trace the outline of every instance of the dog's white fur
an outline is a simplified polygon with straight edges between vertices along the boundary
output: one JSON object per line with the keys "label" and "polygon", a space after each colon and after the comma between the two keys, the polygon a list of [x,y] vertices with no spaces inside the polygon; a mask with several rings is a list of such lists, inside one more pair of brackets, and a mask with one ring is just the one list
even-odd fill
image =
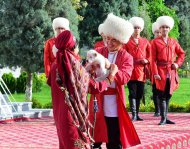
{"label": "dog's white fur", "polygon": [[109,71],[110,70],[106,69],[106,65],[110,65],[110,63],[108,59],[107,59],[102,55],[97,52],[98,51],[93,50],[89,50],[87,53],[87,62],[88,62],[86,66],[86,69],[87,71],[91,70],[93,64],[94,65],[100,65],[98,66],[100,67],[95,69],[96,76],[95,80],[98,81],[104,80],[108,75]]}
{"label": "dog's white fur", "polygon": [[56,56],[56,54],[58,50],[55,46],[54,44],[52,48],[52,52],[54,56],[55,58]]}

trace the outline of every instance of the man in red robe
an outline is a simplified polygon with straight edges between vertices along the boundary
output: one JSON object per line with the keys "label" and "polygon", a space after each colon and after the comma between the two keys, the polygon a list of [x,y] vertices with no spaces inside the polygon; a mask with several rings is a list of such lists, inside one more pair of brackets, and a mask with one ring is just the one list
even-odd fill
{"label": "man in red robe", "polygon": [[[133,69],[133,59],[131,55],[123,48],[123,44],[128,42],[130,37],[133,32],[133,28],[131,24],[127,21],[123,19],[112,14],[109,14],[103,24],[103,32],[106,37],[106,42],[107,46],[102,48],[98,48],[97,51],[109,60],[112,64],[116,64],[119,70],[114,77],[108,79],[110,83],[107,89],[103,92],[99,94],[92,94],[90,100],[90,117],[91,123],[95,123],[94,131],[93,135],[95,142],[93,149],[100,149],[101,143],[106,142],[107,149],[119,149],[123,148],[123,149],[140,144],[140,141],[134,127],[126,110],[126,102],[124,86],[129,80]],[[93,102],[96,98],[98,102],[98,112],[94,113]],[[94,114],[96,114],[95,118]]]}
{"label": "man in red robe", "polygon": [[149,41],[146,39],[141,37],[140,34],[144,27],[144,21],[142,18],[138,17],[132,17],[129,21],[133,24],[134,30],[134,32],[129,41],[125,46],[125,48],[133,57],[133,61],[134,67],[131,78],[127,85],[128,85],[129,93],[129,101],[130,107],[132,114],[132,121],[142,121],[143,119],[139,117],[140,100],[143,98],[144,94],[144,87],[146,80],[147,77],[146,72],[148,68],[147,65],[150,64],[151,58],[151,47]]}
{"label": "man in red robe", "polygon": [[55,43],[56,37],[62,32],[66,30],[70,30],[69,27],[69,23],[68,19],[60,17],[54,19],[52,25],[54,33],[55,36],[47,40],[45,44],[44,51],[44,65],[46,77],[48,78],[51,66],[55,60],[56,51],[52,51],[56,48],[53,49],[53,47]]}
{"label": "man in red robe", "polygon": [[158,18],[157,18],[156,22],[157,22],[161,32],[161,37],[159,37],[155,39],[151,42],[152,48],[152,73],[156,86],[157,91],[158,89],[158,96],[160,105],[160,109],[161,119],[159,125],[170,124],[175,124],[175,123],[169,120],[167,116],[169,106],[169,102],[172,95],[173,91],[177,89],[179,85],[179,79],[178,75],[177,70],[182,64],[184,60],[185,54],[185,53],[179,44],[175,39],[168,37],[169,31],[173,28],[174,24],[174,19],[168,16],[162,16]]}
{"label": "man in red robe", "polygon": [[[153,78],[149,79],[151,80],[152,86],[152,93],[153,93],[152,97],[154,104],[155,109],[154,116],[156,117],[160,116],[160,114],[159,101],[156,87],[155,82]],[[155,21],[152,25],[152,33],[154,34],[154,38],[160,37],[161,35],[161,33],[159,29],[157,21],[156,23]],[[151,40],[150,43],[152,42]],[[152,75],[151,76],[152,78]]]}

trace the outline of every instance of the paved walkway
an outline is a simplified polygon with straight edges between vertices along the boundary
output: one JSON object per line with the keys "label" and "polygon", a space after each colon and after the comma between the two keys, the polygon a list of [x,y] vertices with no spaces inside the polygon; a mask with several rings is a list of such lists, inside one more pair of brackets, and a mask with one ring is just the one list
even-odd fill
{"label": "paved walkway", "polygon": [[[135,127],[140,138],[142,144],[129,149],[166,149],[164,148],[171,149],[190,149],[190,113],[169,113],[169,118],[177,123],[174,125],[167,125],[159,126],[157,125],[160,119],[153,117],[153,113],[142,113],[141,115],[144,120],[143,122],[137,121],[139,122],[134,122]],[[11,121],[11,122],[7,121],[3,123],[0,123],[0,149],[54,149],[58,149],[58,142],[55,125],[54,124],[53,118],[42,118],[40,119],[35,119],[15,122]],[[105,149],[105,145],[102,147]]]}

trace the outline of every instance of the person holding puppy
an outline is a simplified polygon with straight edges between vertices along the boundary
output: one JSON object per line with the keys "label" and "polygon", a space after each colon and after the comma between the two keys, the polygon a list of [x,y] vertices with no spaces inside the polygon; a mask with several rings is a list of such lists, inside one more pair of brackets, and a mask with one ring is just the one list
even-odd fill
{"label": "person holding puppy", "polygon": [[[116,149],[127,148],[135,145],[140,144],[140,141],[134,127],[126,110],[126,103],[124,86],[130,79],[131,74],[133,69],[133,59],[131,55],[123,48],[123,44],[128,42],[129,39],[133,32],[133,27],[128,21],[121,18],[110,13],[107,17],[103,24],[102,31],[106,38],[106,47],[95,49],[107,59],[108,59],[111,64],[116,64],[118,68],[118,72],[113,76],[110,75],[107,79],[109,80],[109,86],[105,91],[98,94],[91,94],[90,101],[90,120],[92,124],[96,119],[94,130],[94,138],[95,142],[93,148],[96,149],[100,149],[102,142],[106,142],[107,149]],[[96,98],[98,102],[98,110],[95,118],[94,115],[93,101]]]}

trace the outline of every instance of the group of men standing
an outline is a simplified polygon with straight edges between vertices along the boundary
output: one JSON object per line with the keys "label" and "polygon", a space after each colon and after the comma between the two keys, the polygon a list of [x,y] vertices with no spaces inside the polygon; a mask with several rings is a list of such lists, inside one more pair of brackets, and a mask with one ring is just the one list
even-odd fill
{"label": "group of men standing", "polygon": [[[133,25],[134,29],[133,34],[127,43],[123,46],[126,51],[133,56],[133,64],[134,68],[129,82],[127,84],[129,91],[129,101],[130,109],[132,113],[132,121],[144,121],[139,115],[140,101],[143,97],[144,91],[144,86],[147,79],[149,79],[152,83],[153,100],[155,108],[154,116],[161,116],[161,120],[159,125],[168,124],[176,124],[169,120],[167,116],[169,106],[169,102],[171,98],[173,91],[178,88],[179,84],[179,78],[177,73],[177,69],[181,66],[183,62],[185,57],[185,53],[179,44],[175,39],[169,37],[169,33],[174,26],[174,21],[172,17],[168,16],[160,16],[152,25],[152,32],[155,38],[149,41],[145,38],[141,37],[140,33],[144,30],[144,20],[140,17],[133,17],[128,21]],[[95,48],[101,46],[105,46],[105,44],[102,44],[105,38],[102,30],[101,32],[102,23],[99,27],[99,33],[102,37],[103,41],[95,43]]]}
{"label": "group of men standing", "polygon": [[[173,92],[179,85],[177,70],[177,68],[181,66],[184,60],[185,53],[176,40],[168,36],[174,25],[174,19],[168,16],[160,16],[152,26],[152,30],[155,35],[155,39],[149,41],[145,38],[141,37],[140,34],[144,28],[144,20],[140,17],[132,17],[129,21],[112,14],[109,14],[103,23],[99,26],[98,30],[104,41],[97,42],[95,45],[95,49],[112,63],[118,66],[117,73],[106,78],[108,83],[101,86],[94,86],[95,89],[99,88],[98,92],[90,92],[91,94],[89,110],[90,111],[89,118],[92,124],[94,121],[93,101],[95,98],[98,102],[98,110],[96,116],[96,122],[94,126],[94,132],[93,137],[95,141],[92,148],[96,149],[100,149],[102,142],[106,142],[107,149],[118,149],[125,148],[136,145],[140,143],[138,136],[131,121],[144,121],[139,115],[140,102],[144,93],[144,87],[148,74],[153,86],[153,99],[155,106],[155,116],[162,116],[159,125],[170,124],[175,124],[174,122],[168,119],[167,115],[169,106],[169,102]],[[65,30],[69,30],[68,20],[64,18],[57,18],[53,20],[53,29],[56,36],[46,42],[44,53],[44,61],[46,77],[49,77],[50,66],[55,57],[52,48],[59,33],[63,32]],[[129,91],[129,103],[132,114],[132,118],[130,119],[126,110],[124,85],[127,84]],[[76,149],[71,147],[69,148]]]}

